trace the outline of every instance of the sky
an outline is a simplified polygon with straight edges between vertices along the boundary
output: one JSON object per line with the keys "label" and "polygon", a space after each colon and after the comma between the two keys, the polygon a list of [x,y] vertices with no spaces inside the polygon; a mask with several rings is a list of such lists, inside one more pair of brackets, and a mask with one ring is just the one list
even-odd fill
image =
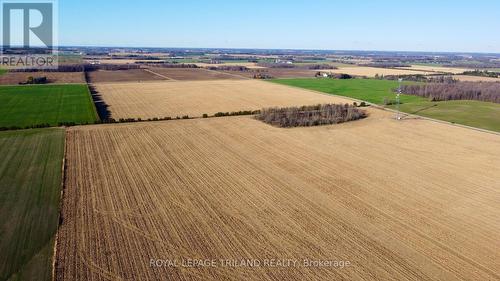
{"label": "sky", "polygon": [[353,0],[346,1],[326,0],[140,0],[59,0],[59,44],[67,46],[166,47],[213,48],[305,49],[348,50],[423,51],[448,52],[487,52],[500,53],[500,0],[455,1],[445,0],[394,1],[388,0],[369,1]]}

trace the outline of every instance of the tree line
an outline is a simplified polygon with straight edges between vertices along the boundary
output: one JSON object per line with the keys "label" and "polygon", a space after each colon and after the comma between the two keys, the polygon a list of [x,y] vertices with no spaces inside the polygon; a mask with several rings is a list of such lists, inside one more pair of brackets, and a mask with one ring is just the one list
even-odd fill
{"label": "tree line", "polygon": [[404,94],[418,96],[428,98],[432,101],[463,100],[473,100],[500,103],[500,82],[456,82],[454,83],[432,83],[421,85],[404,85],[402,88]]}
{"label": "tree line", "polygon": [[470,71],[466,71],[462,74],[465,75],[467,75],[483,77],[498,78],[500,77],[500,72],[489,71],[485,70],[484,71],[478,70],[472,70]]}
{"label": "tree line", "polygon": [[315,65],[310,65],[309,64],[308,69],[312,70],[316,70],[331,69],[338,69],[338,67],[327,64],[313,64]]}
{"label": "tree line", "polygon": [[411,65],[403,63],[395,62],[373,62],[375,63],[370,63],[360,64],[359,66],[371,67],[384,68],[400,68],[411,67]]}
{"label": "tree line", "polygon": [[244,66],[231,65],[227,65],[225,66],[211,66],[207,68],[208,70],[223,71],[241,71],[239,72],[249,71],[250,69]]}
{"label": "tree line", "polygon": [[82,72],[86,71],[107,70],[112,71],[119,70],[123,70],[140,69],[141,67],[140,65],[130,64],[70,64],[66,65],[60,65],[56,68],[52,69],[45,69],[41,68],[39,69],[35,68],[17,69],[10,69],[9,72],[21,72],[25,73],[30,72]]}
{"label": "tree line", "polygon": [[156,62],[136,62],[136,64],[142,64],[147,66],[151,66],[163,68],[201,68],[195,64],[176,63]]}
{"label": "tree line", "polygon": [[257,66],[268,68],[285,68],[289,69],[292,68],[296,68],[296,65],[288,63],[274,63],[260,62],[262,63],[258,63]]}
{"label": "tree line", "polygon": [[421,74],[401,75],[380,75],[376,74],[374,79],[385,80],[389,80],[396,81],[401,78],[405,81],[421,82],[438,83],[454,83],[459,81],[455,79],[454,80],[453,76],[447,75],[441,75],[429,76]]}

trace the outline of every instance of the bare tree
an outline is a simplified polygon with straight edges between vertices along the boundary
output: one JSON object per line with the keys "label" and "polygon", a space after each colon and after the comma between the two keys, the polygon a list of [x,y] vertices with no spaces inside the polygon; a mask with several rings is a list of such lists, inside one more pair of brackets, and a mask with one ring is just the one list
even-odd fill
{"label": "bare tree", "polygon": [[321,105],[296,107],[276,108],[265,108],[255,117],[259,120],[277,127],[303,127],[323,125],[336,124],[361,119],[366,117],[366,112],[357,108],[353,105],[345,104],[346,105],[336,104],[319,104]]}

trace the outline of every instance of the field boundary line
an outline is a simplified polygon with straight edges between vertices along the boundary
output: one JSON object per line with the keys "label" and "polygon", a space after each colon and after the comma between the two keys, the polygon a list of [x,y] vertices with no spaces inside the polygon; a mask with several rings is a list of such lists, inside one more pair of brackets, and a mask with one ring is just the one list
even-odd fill
{"label": "field boundary line", "polygon": [[[254,80],[252,79],[241,75],[230,73],[228,73],[216,70],[212,70],[207,68],[202,68],[205,69],[207,71],[231,76],[242,79],[243,80]],[[224,79],[219,79],[222,80],[226,80]]]}
{"label": "field boundary line", "polygon": [[23,87],[38,86],[43,87],[43,86],[47,87],[51,86],[55,86],[74,85],[85,85],[88,83],[84,82],[82,83],[56,83],[38,84],[17,84],[9,85],[11,84],[5,85],[0,85],[0,87],[10,87],[14,86]]}
{"label": "field boundary line", "polygon": [[[447,125],[469,129],[485,133],[487,133],[500,136],[500,132],[497,132],[485,129],[474,127],[456,123],[451,122],[432,118],[427,117],[413,114],[402,112],[400,113],[406,117],[412,117],[416,119],[418,119],[430,121]],[[397,114],[397,111],[390,108],[385,108],[381,106],[377,105],[372,105],[375,107],[379,109]]]}
{"label": "field boundary line", "polygon": [[441,71],[431,70],[412,69],[410,68],[404,67],[400,68],[396,67],[392,69],[408,70],[413,71],[427,72],[434,73],[430,75],[436,75],[438,74],[443,75],[441,74],[448,75],[456,75],[450,72]]}
{"label": "field boundary line", "polygon": [[91,84],[87,82],[86,84],[87,94],[88,92],[88,97],[92,105],[93,113],[94,111],[94,116],[98,121],[102,121],[98,113],[95,102],[94,102],[90,88],[92,86]]}
{"label": "field boundary line", "polygon": [[61,171],[60,199],[58,210],[58,224],[55,236],[53,249],[52,262],[52,276],[51,280],[54,281],[56,280],[57,252],[58,245],[59,239],[59,233],[61,226],[61,222],[63,207],[63,203],[66,179],[66,166],[67,144],[67,131],[64,127],[64,132],[63,155]]}
{"label": "field boundary line", "polygon": [[181,82],[185,82],[187,81],[182,81],[176,80],[170,79],[172,80],[151,80],[135,81],[131,81],[111,82],[96,82],[90,83],[88,84],[97,85],[111,85],[130,84],[138,84],[157,83],[166,83]]}
{"label": "field boundary line", "polygon": [[[497,132],[489,130],[465,125],[437,119],[422,116],[403,112],[400,112],[407,117],[412,117],[418,119],[430,121],[447,125],[469,129],[481,132],[500,136],[500,132]],[[397,111],[392,109],[381,106],[376,104],[361,100],[350,97],[333,94],[326,93],[319,91],[303,88],[295,86],[280,84],[268,81],[266,82],[293,88],[300,89],[311,92],[323,95],[332,96],[346,99],[358,102],[364,102],[369,105],[373,108],[394,113],[395,113],[396,115]]]}
{"label": "field boundary line", "polygon": [[165,79],[173,81],[178,81],[176,80],[161,74],[155,72],[147,68],[144,68],[145,71],[157,76]]}

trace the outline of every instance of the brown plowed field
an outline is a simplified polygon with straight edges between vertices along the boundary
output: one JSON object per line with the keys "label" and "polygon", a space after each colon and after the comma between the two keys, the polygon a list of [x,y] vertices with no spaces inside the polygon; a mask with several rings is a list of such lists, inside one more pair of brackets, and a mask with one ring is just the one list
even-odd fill
{"label": "brown plowed field", "polygon": [[85,78],[83,72],[8,72],[0,76],[0,85],[16,85],[27,82],[28,77],[47,77],[49,83],[65,84],[69,84],[73,83],[78,84],[86,83]]}
{"label": "brown plowed field", "polygon": [[149,81],[168,80],[143,69],[132,69],[130,70],[119,70],[111,71],[101,70],[88,72],[89,80],[90,83],[99,83],[122,82],[138,82]]}
{"label": "brown plowed field", "polygon": [[208,80],[239,79],[244,79],[243,77],[239,77],[234,75],[228,74],[221,72],[198,68],[150,68],[149,70],[153,72],[167,77],[173,80],[181,80],[188,81],[192,80],[196,81],[201,80]]}
{"label": "brown plowed field", "polygon": [[[56,269],[57,280],[500,280],[500,219],[500,179],[498,175],[500,164],[500,136],[423,120],[394,121],[388,113],[372,110],[368,119],[335,126],[288,129],[273,128],[249,117],[216,118],[132,124],[74,127],[67,131],[67,174],[63,210],[63,223],[59,232]],[[304,267],[303,259],[349,261],[349,267],[318,266]],[[255,259],[261,262],[257,267],[225,266],[218,259]],[[182,259],[215,259],[215,267],[181,267]],[[296,262],[273,267],[265,259],[289,259]],[[150,266],[151,259],[171,260],[172,264],[161,267]]]}
{"label": "brown plowed field", "polygon": [[256,80],[219,80],[217,81],[199,81],[144,83],[96,84],[96,89],[109,107],[112,118],[143,118],[141,119],[181,116],[200,117],[204,114],[212,115],[218,112],[226,112],[248,110],[257,110],[264,107],[277,106],[292,106],[309,105],[323,103],[353,103],[346,99],[315,93],[309,91]]}

